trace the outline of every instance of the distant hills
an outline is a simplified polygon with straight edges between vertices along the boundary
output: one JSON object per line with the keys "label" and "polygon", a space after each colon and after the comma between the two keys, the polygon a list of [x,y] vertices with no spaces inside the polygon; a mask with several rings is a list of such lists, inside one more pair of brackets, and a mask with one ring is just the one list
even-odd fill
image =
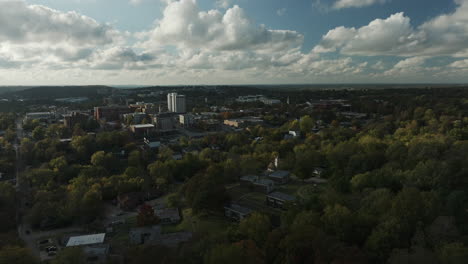
{"label": "distant hills", "polygon": [[23,90],[32,88],[34,86],[0,86],[0,95],[3,94],[8,93],[15,92]]}
{"label": "distant hills", "polygon": [[99,90],[106,89],[115,89],[107,86],[101,86],[97,85],[95,86],[49,86],[27,87],[0,87],[0,95],[7,97],[15,97],[29,99],[52,99],[72,97],[92,97],[97,95]]}

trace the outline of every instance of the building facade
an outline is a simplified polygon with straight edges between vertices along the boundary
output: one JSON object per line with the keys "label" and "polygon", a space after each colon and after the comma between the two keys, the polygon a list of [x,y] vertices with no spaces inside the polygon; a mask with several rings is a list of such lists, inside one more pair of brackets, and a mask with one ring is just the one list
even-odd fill
{"label": "building facade", "polygon": [[106,106],[104,107],[95,107],[94,110],[94,115],[96,120],[99,121],[119,121],[121,117],[125,114],[132,113],[133,111],[132,109],[126,106]]}
{"label": "building facade", "polygon": [[167,100],[168,108],[169,112],[180,113],[185,113],[186,111],[186,99],[185,95],[179,95],[176,93],[169,93],[167,96]]}

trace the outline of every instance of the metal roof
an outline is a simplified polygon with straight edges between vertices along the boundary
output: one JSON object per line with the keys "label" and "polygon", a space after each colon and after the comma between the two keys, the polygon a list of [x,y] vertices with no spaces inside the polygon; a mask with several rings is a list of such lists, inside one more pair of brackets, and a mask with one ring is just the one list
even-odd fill
{"label": "metal roof", "polygon": [[268,176],[270,177],[277,178],[284,178],[289,176],[290,172],[288,171],[276,171],[272,173]]}
{"label": "metal roof", "polygon": [[276,199],[278,199],[284,201],[294,201],[295,199],[295,197],[284,193],[278,192],[274,192],[266,196]]}
{"label": "metal roof", "polygon": [[253,212],[251,209],[244,207],[241,206],[236,204],[232,204],[223,208],[228,209],[245,215],[249,214]]}
{"label": "metal roof", "polygon": [[82,246],[86,245],[99,244],[104,242],[105,237],[106,233],[101,233],[99,234],[86,235],[80,236],[70,237],[67,243],[66,247],[77,246]]}

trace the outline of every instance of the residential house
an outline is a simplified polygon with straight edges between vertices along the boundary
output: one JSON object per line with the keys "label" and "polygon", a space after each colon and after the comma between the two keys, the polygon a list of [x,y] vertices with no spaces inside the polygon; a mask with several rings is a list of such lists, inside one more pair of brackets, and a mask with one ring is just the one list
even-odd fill
{"label": "residential house", "polygon": [[104,232],[99,234],[95,234],[78,236],[74,236],[69,238],[67,244],[66,242],[66,247],[81,247],[86,258],[86,263],[106,263],[109,250],[109,245],[104,243],[105,238],[106,234]]}
{"label": "residential house", "polygon": [[295,197],[281,192],[275,192],[268,194],[266,197],[266,204],[269,206],[276,208],[285,209],[285,207],[284,207],[286,203],[294,202],[296,199]]}
{"label": "residential house", "polygon": [[253,212],[251,209],[235,204],[232,204],[224,207],[225,211],[225,216],[232,219],[236,221],[239,221],[247,217]]}
{"label": "residential house", "polygon": [[285,184],[289,182],[290,178],[290,173],[289,171],[285,171],[279,170],[271,173],[268,177],[276,183],[279,184]]}
{"label": "residential house", "polygon": [[160,219],[162,225],[163,224],[174,224],[179,223],[181,219],[180,214],[178,208],[166,208],[162,209],[155,209],[154,212],[156,216]]}

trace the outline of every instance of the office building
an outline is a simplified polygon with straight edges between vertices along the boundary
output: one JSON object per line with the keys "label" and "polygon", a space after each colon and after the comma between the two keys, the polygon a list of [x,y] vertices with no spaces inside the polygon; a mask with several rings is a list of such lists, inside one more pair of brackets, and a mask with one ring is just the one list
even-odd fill
{"label": "office building", "polygon": [[125,114],[132,113],[133,111],[132,109],[126,106],[106,106],[102,107],[95,107],[94,110],[94,115],[96,120],[99,121],[103,120],[108,122],[111,121],[119,121],[121,117]]}
{"label": "office building", "polygon": [[167,95],[168,107],[169,112],[180,113],[185,113],[186,111],[186,99],[185,95],[179,95],[176,93],[170,93]]}
{"label": "office building", "polygon": [[193,125],[194,123],[194,117],[192,115],[188,114],[181,114],[180,116],[179,114],[179,119],[180,125],[182,125],[184,127],[189,127]]}
{"label": "office building", "polygon": [[153,118],[153,122],[158,130],[163,131],[169,131],[174,130],[173,116],[170,114],[158,114]]}

